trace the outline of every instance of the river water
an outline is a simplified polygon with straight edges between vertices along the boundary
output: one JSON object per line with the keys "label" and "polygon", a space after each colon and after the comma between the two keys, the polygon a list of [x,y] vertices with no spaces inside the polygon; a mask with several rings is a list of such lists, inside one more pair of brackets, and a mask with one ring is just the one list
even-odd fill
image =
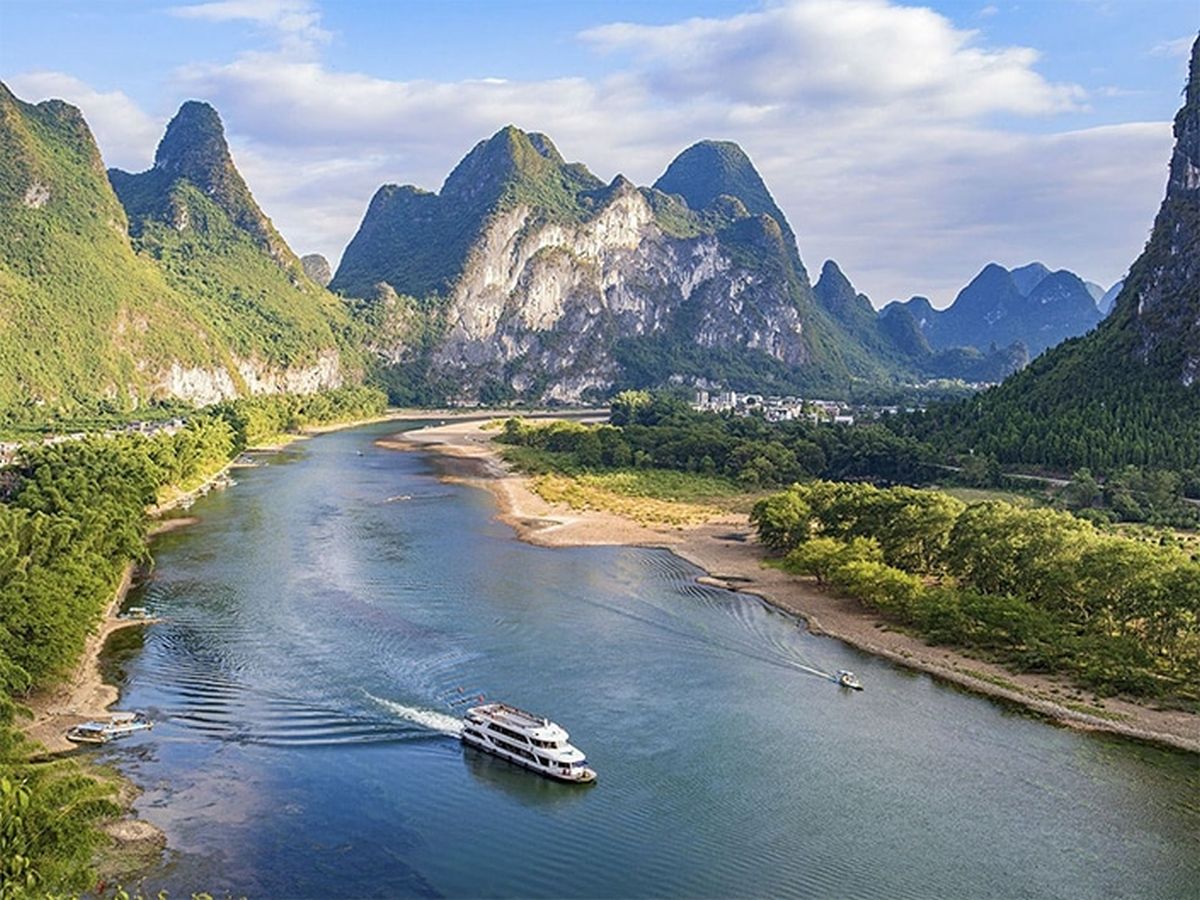
{"label": "river water", "polygon": [[[695,584],[698,570],[666,552],[627,548],[542,549],[515,541],[484,491],[439,483],[429,457],[373,447],[394,423],[330,434],[262,458],[260,467],[237,471],[237,486],[196,502],[197,525],[155,539],[155,573],[129,599],[165,617],[109,659],[123,688],[122,708],[147,710],[156,728],[100,752],[144,788],[136,810],[166,831],[172,850],[146,886],[270,898],[439,896],[1194,897],[1200,884],[1200,774],[1194,757],[1059,729],[816,636],[756,599]],[[593,787],[557,784],[459,745],[446,701],[461,690],[533,709],[564,724],[600,775]],[[853,668],[867,687],[853,694],[796,667]]]}

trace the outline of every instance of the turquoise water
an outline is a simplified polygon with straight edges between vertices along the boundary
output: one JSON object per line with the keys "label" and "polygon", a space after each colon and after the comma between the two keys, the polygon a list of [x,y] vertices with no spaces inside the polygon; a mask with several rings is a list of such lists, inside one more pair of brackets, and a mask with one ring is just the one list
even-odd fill
{"label": "turquoise water", "polygon": [[[438,482],[428,456],[377,449],[372,440],[396,428],[384,425],[325,435],[237,472],[238,485],[195,504],[199,524],[155,540],[156,572],[129,600],[166,617],[120,665],[124,708],[147,709],[157,722],[154,731],[100,751],[144,788],[136,809],[167,832],[172,851],[147,886],[261,897],[407,896],[1184,897],[1200,887],[1200,781],[1196,758],[1058,729],[807,633],[797,622],[750,597],[696,585],[697,569],[665,552],[625,548],[541,549],[514,541],[485,492]],[[557,784],[459,745],[444,700],[461,689],[528,707],[563,723],[601,776],[594,787]],[[868,689],[854,694],[795,668],[855,669]]]}

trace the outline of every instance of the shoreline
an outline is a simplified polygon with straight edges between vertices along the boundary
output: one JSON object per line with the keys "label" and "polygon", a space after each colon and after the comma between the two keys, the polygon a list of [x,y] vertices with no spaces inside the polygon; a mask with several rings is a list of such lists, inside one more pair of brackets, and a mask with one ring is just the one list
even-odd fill
{"label": "shoreline", "polygon": [[388,450],[427,452],[435,459],[443,479],[488,490],[497,501],[497,518],[514,529],[517,539],[543,547],[626,545],[668,550],[702,570],[701,583],[754,596],[800,619],[812,633],[831,637],[863,651],[969,691],[1022,709],[1056,724],[1080,730],[1102,732],[1186,752],[1200,753],[1200,717],[1183,711],[1156,709],[1119,698],[1097,698],[1063,678],[1014,672],[945,647],[931,645],[875,615],[856,601],[817,588],[815,583],[763,565],[766,558],[745,515],[727,514],[700,525],[681,527],[647,527],[607,512],[572,509],[545,501],[530,489],[529,478],[512,470],[492,446],[491,435],[468,421],[399,433],[375,442]]}
{"label": "shoreline", "polygon": [[[105,717],[120,698],[120,688],[105,683],[100,668],[100,660],[109,637],[117,631],[129,627],[153,624],[157,619],[119,619],[117,614],[133,583],[139,567],[129,562],[120,582],[96,629],[89,635],[77,665],[70,676],[54,686],[34,693],[22,703],[33,712],[33,718],[17,726],[27,737],[41,744],[51,756],[79,749],[64,736],[67,729],[86,720]],[[163,518],[170,512],[208,492],[234,469],[241,467],[236,457],[211,473],[193,488],[175,493],[146,511],[150,522],[146,537],[148,542],[155,537],[185,528],[199,521],[198,517],[189,515]],[[417,410],[399,409],[383,416],[307,428],[296,434],[295,439],[384,421],[423,418]],[[282,444],[249,447],[246,452],[273,452],[287,445]]]}
{"label": "shoreline", "polygon": [[[96,765],[94,758],[65,737],[68,729],[85,721],[106,718],[121,698],[121,688],[105,681],[100,663],[109,638],[118,631],[153,624],[160,619],[121,619],[118,613],[141,569],[132,560],[125,565],[113,595],[96,628],[89,634],[73,672],[60,682],[24,698],[23,704],[33,715],[16,726],[26,738],[42,748],[31,757],[44,760],[67,757],[76,759],[86,774],[115,786],[116,801],[123,810],[121,815],[97,824],[98,829],[107,835],[112,843],[98,851],[96,865],[102,880],[130,878],[155,866],[168,846],[166,835],[159,827],[138,816],[132,806],[142,790],[129,776]],[[181,491],[146,511],[150,522],[146,535],[147,543],[156,536],[183,528],[198,521],[193,515],[163,519],[163,515],[208,491],[235,465],[231,460],[190,490]]]}
{"label": "shoreline", "polygon": [[87,720],[108,716],[110,707],[119,700],[119,688],[104,682],[99,664],[104,646],[111,635],[126,628],[147,624],[150,620],[118,618],[118,611],[132,586],[137,567],[131,561],[125,567],[112,599],[106,609],[97,629],[89,635],[79,661],[70,676],[55,686],[35,693],[22,703],[34,713],[33,718],[21,724],[20,728],[25,735],[43,746],[49,754],[56,755],[76,750],[79,746],[66,739],[64,731]]}

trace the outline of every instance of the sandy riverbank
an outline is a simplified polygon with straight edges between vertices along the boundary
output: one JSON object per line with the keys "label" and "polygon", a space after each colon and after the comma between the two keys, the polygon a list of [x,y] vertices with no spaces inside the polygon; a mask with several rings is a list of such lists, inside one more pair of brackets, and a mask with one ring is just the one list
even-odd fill
{"label": "sandy riverbank", "polygon": [[33,718],[22,726],[27,736],[41,744],[52,754],[77,748],[64,737],[66,730],[81,722],[106,716],[110,706],[118,700],[118,689],[104,682],[99,664],[102,649],[109,636],[120,629],[145,625],[147,620],[128,620],[118,618],[118,611],[131,585],[135,566],[128,564],[98,629],[89,635],[80,661],[71,676],[52,688],[36,693],[24,702],[33,713]]}
{"label": "sandy riverbank", "polygon": [[633,545],[668,549],[708,572],[702,582],[753,594],[805,620],[811,631],[833,637],[858,648],[980,694],[1025,707],[1035,713],[1074,728],[1107,732],[1200,753],[1200,716],[1177,711],[1161,710],[1110,697],[1099,701],[1059,678],[1013,673],[1001,667],[935,646],[896,630],[855,601],[819,589],[811,582],[763,565],[765,553],[755,539],[746,516],[730,514],[701,525],[683,528],[644,526],[609,513],[577,510],[548,503],[530,489],[527,478],[513,472],[501,459],[491,443],[494,432],[481,430],[482,423],[466,421],[405,432],[376,442],[381,446],[399,450],[423,450],[437,454],[446,479],[487,488],[497,499],[500,519],[513,527],[521,539],[541,546]]}

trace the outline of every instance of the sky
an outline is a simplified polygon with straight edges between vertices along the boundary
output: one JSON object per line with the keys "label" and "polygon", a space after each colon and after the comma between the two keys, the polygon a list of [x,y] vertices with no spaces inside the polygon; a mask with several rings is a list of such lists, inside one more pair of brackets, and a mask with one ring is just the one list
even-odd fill
{"label": "sky", "polygon": [[507,124],[548,134],[568,160],[583,162],[605,181],[620,173],[650,185],[681,150],[703,138],[735,140],[749,153],[798,236],[802,258],[813,277],[830,257],[877,306],[920,293],[942,307],[990,260],[1012,268],[1036,260],[1107,286],[1122,276],[1146,240],[1165,185],[1173,115],[1181,103],[1188,53],[1200,24],[1197,0],[941,0],[922,5],[887,0],[657,1],[519,0],[193,0],[0,0],[0,78],[26,102],[60,97],[82,108],[108,165],[136,172],[148,168],[165,125],[184,99],[205,99],[221,112],[235,160],[256,198],[297,253],[322,252],[335,266],[375,191],[384,183],[411,183],[434,191],[470,147]]}

